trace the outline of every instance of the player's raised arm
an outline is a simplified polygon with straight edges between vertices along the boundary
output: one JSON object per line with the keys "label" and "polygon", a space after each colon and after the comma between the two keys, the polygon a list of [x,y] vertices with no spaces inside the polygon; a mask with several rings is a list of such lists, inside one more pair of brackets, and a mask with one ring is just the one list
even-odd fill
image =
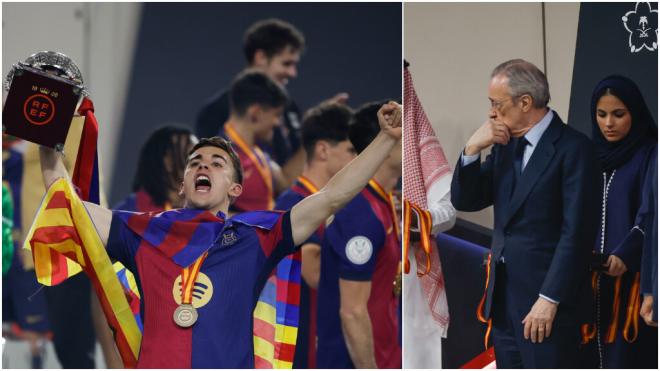
{"label": "player's raised arm", "polygon": [[[40,146],[39,150],[42,176],[46,190],[56,181],[60,178],[64,178],[71,183],[71,179],[61,159],[61,155],[51,148]],[[84,204],[96,228],[98,234],[103,244],[107,243],[112,217],[112,211],[93,203],[83,201]]]}
{"label": "player's raised arm", "polygon": [[305,241],[317,227],[331,215],[339,210],[363,189],[396,144],[401,138],[402,131],[401,124],[401,106],[393,101],[381,106],[378,115],[381,131],[371,143],[363,152],[340,171],[318,192],[306,198],[291,209],[291,223],[294,243],[297,245]]}

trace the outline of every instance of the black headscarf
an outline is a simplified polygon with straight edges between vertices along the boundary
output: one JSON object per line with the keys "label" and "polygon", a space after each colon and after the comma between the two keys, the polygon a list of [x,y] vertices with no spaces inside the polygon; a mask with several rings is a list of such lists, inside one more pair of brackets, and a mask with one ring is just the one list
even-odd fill
{"label": "black headscarf", "polygon": [[[592,136],[596,149],[602,171],[608,171],[616,168],[626,163],[644,143],[657,141],[657,126],[636,84],[628,78],[616,75],[611,75],[600,81],[594,90],[591,102]],[[609,142],[602,133],[597,122],[597,104],[600,98],[609,90],[609,95],[614,95],[624,103],[631,115],[631,128],[626,137],[616,142]]]}

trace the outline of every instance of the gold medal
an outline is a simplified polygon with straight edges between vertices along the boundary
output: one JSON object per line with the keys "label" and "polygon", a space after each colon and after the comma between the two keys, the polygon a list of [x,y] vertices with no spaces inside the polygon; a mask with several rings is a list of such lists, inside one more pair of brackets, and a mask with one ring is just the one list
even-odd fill
{"label": "gold medal", "polygon": [[173,318],[175,323],[179,326],[185,328],[191,327],[197,321],[198,315],[196,309],[190,304],[182,304],[174,311]]}

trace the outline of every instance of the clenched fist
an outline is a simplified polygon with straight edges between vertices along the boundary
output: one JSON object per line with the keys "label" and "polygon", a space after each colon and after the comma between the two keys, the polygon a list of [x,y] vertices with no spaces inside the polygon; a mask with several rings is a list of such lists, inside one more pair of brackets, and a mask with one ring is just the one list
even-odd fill
{"label": "clenched fist", "polygon": [[508,143],[511,137],[509,129],[504,123],[494,118],[490,118],[471,136],[466,145],[464,154],[468,156],[478,154],[478,153],[496,143],[504,145]]}
{"label": "clenched fist", "polygon": [[391,101],[382,106],[379,110],[377,114],[381,130],[396,139],[400,139],[402,134],[401,122],[402,118],[402,106],[395,102]]}

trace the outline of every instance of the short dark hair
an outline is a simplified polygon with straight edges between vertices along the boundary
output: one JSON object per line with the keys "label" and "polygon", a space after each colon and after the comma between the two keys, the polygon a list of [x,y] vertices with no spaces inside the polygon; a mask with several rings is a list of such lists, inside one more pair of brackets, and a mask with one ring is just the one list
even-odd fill
{"label": "short dark hair", "polygon": [[289,46],[297,51],[303,52],[305,44],[305,39],[302,33],[295,27],[289,23],[278,19],[272,18],[258,21],[248,28],[244,36],[244,54],[249,64],[253,63],[255,54],[257,50],[263,50],[267,57],[269,58],[279,53]]}
{"label": "short dark hair", "polygon": [[247,70],[237,75],[232,84],[230,89],[229,100],[232,113],[243,116],[249,107],[255,104],[271,108],[275,108],[284,107],[288,101],[288,95],[281,85],[262,72],[251,70]]}
{"label": "short dark hair", "polygon": [[378,120],[377,113],[381,106],[392,100],[387,99],[382,101],[365,103],[354,113],[349,130],[349,137],[357,153],[361,153],[373,140],[377,136],[380,131],[380,126]]}
{"label": "short dark hair", "polygon": [[200,148],[207,147],[216,147],[221,149],[228,153],[230,157],[231,162],[234,169],[234,182],[242,185],[243,177],[243,171],[239,156],[233,148],[231,142],[219,136],[215,136],[210,138],[201,138],[199,142],[194,146],[188,154],[188,157]]}
{"label": "short dark hair", "polygon": [[315,144],[321,140],[325,140],[334,144],[348,139],[349,126],[352,116],[352,110],[346,105],[335,103],[322,103],[317,106],[310,109],[304,115],[302,127],[302,143],[304,148],[307,153],[307,159],[309,160],[313,157]]}
{"label": "short dark hair", "polygon": [[[132,188],[134,193],[143,189],[151,198],[155,205],[164,205],[168,199],[168,192],[174,183],[182,181],[186,165],[185,149],[191,142],[192,132],[187,128],[179,126],[169,125],[160,128],[153,132],[141,148]],[[172,173],[168,173],[163,160],[168,155],[172,161]]]}

